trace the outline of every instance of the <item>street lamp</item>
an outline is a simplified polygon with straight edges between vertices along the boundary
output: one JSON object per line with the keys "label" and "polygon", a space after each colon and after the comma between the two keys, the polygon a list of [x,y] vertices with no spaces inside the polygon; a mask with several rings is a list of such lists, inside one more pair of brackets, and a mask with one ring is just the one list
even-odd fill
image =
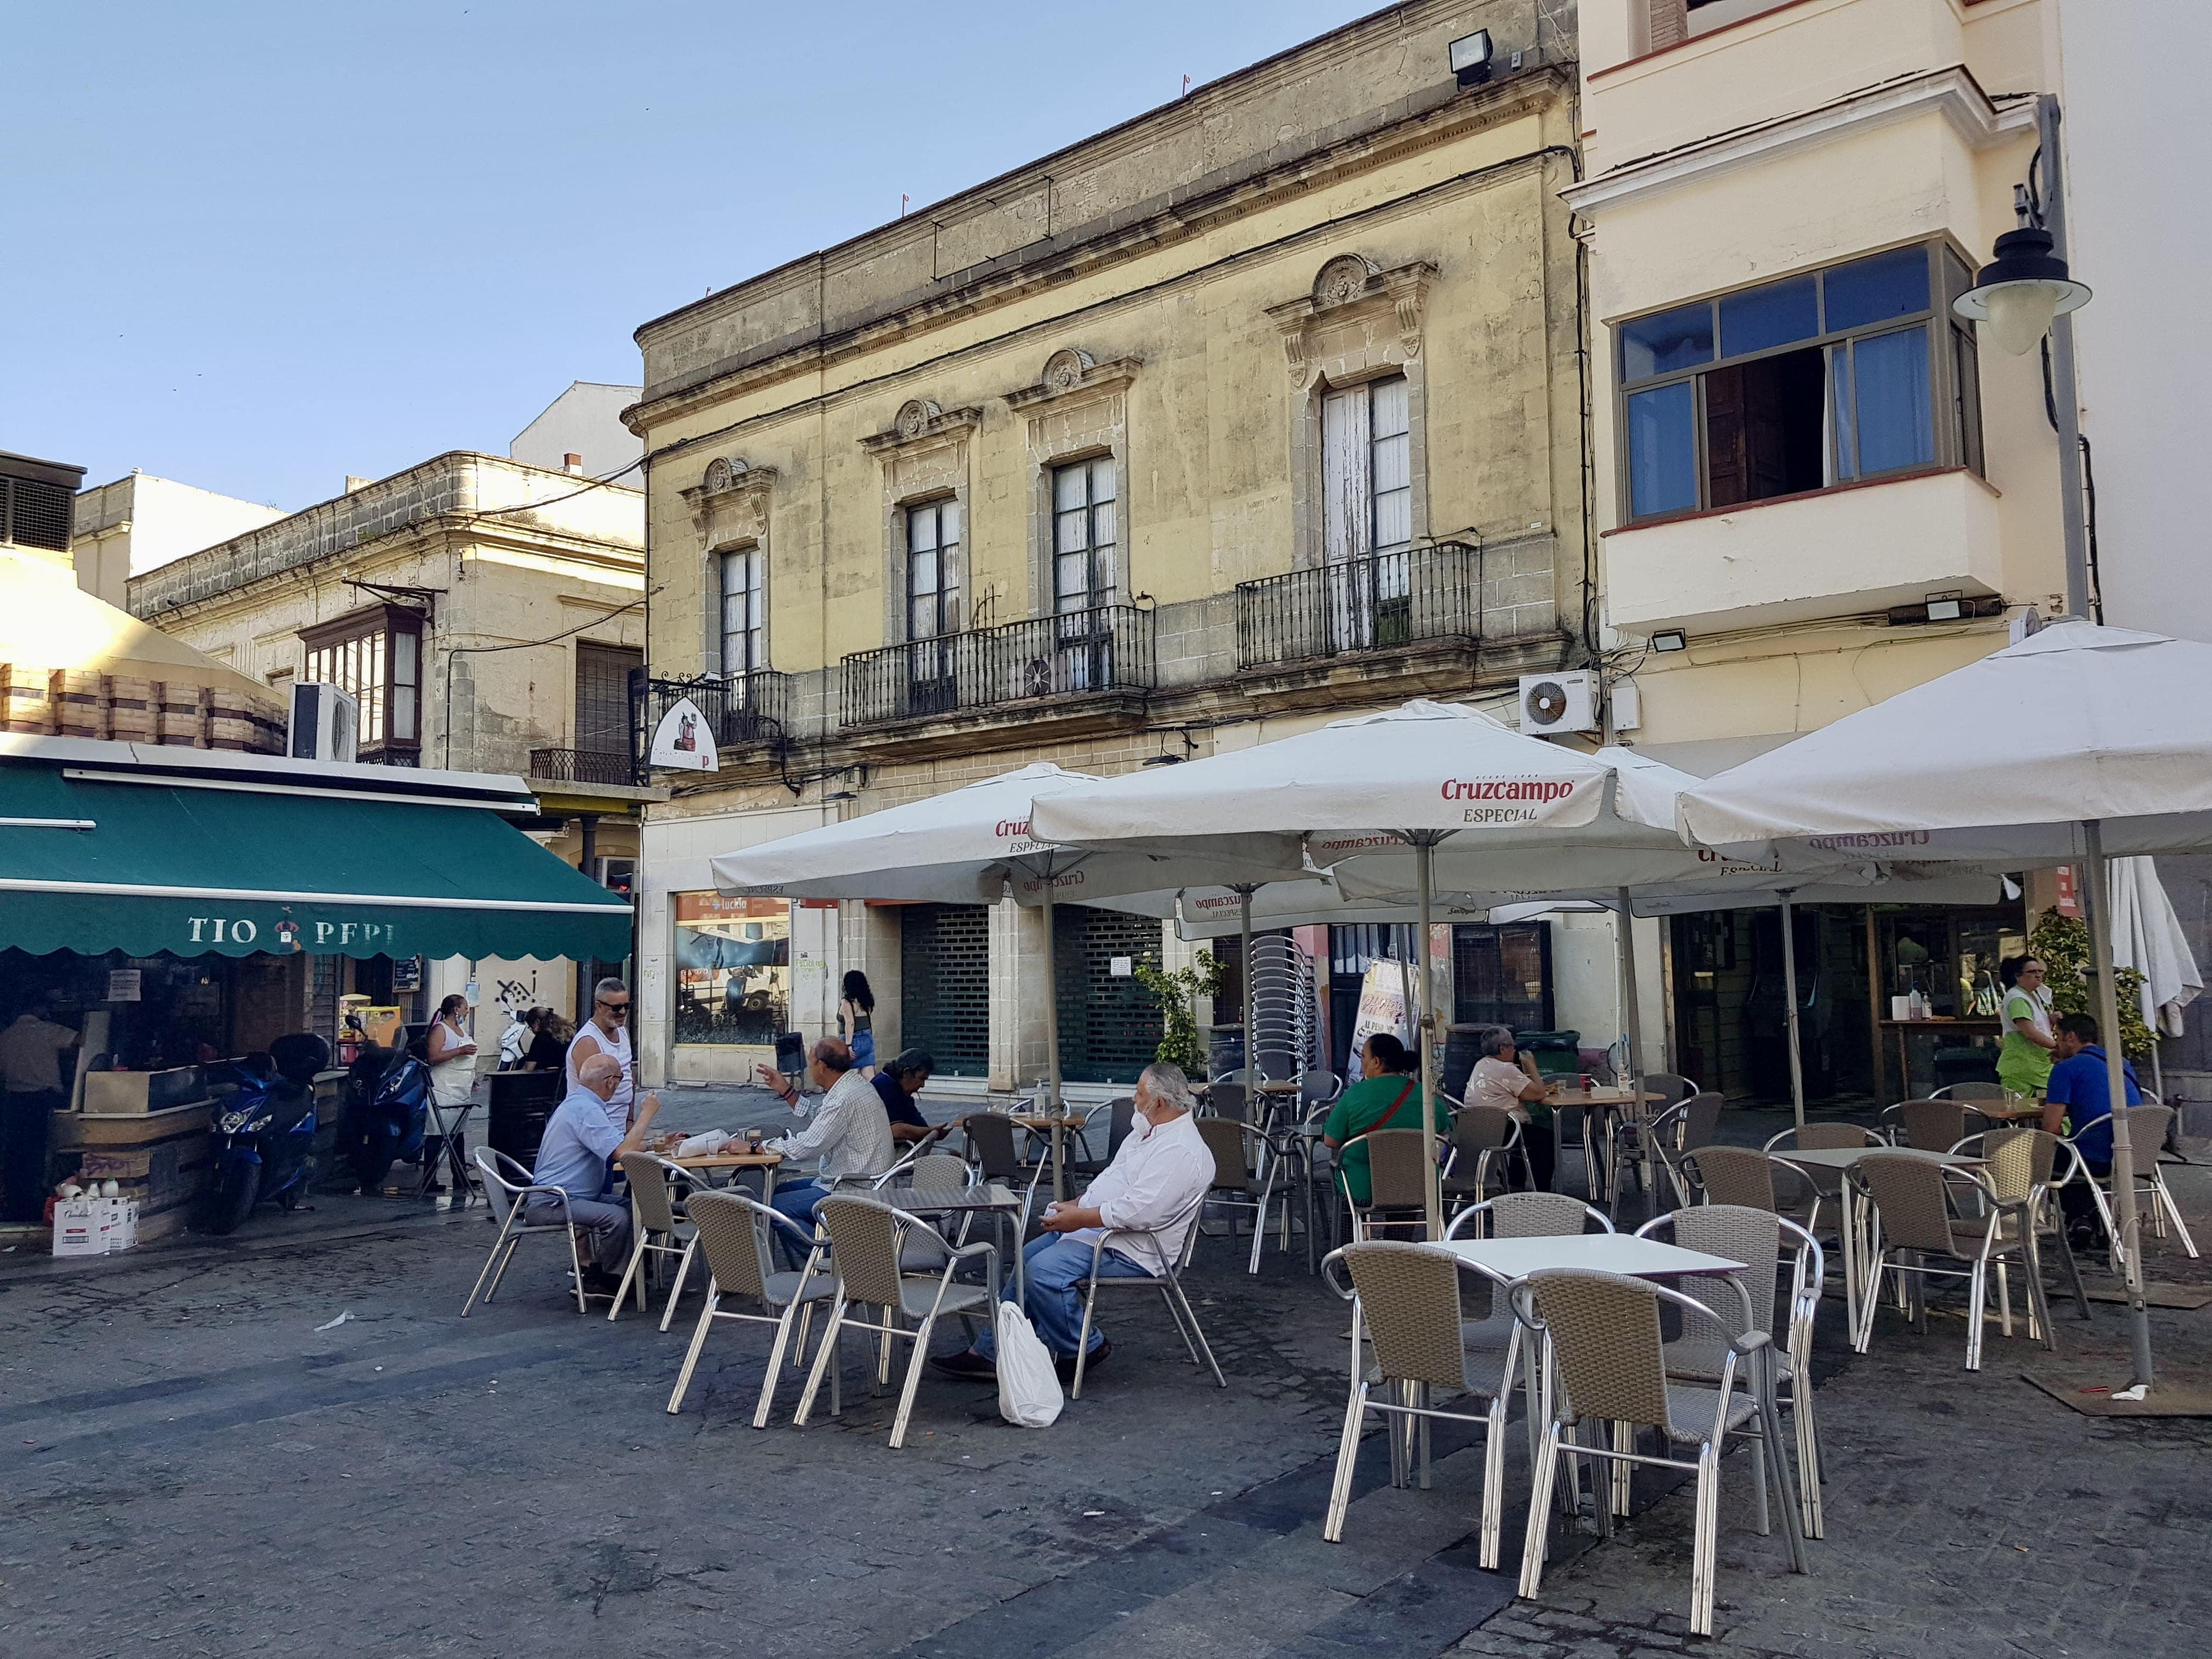
{"label": "street lamp", "polygon": [[[1974,286],[1958,297],[1952,307],[1958,315],[1986,325],[1985,335],[2002,353],[2020,357],[2035,349],[2058,317],[2078,309],[2092,297],[2088,287],[2070,279],[2067,261],[2055,254],[2051,231],[2038,224],[2027,223],[1996,238],[1993,261],[1978,272]],[[2023,217],[2030,211],[2023,202]]]}

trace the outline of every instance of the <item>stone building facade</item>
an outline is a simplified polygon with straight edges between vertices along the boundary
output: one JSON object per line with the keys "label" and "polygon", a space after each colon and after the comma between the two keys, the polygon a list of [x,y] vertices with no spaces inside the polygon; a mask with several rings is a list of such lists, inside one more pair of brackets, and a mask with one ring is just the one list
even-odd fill
{"label": "stone building facade", "polygon": [[[283,709],[295,681],[332,680],[361,697],[361,758],[386,763],[526,775],[546,814],[537,832],[565,860],[620,884],[635,857],[639,807],[656,792],[637,785],[631,761],[629,670],[642,664],[644,564],[641,495],[501,458],[454,451],[167,564],[129,581],[130,612],[267,689]],[[575,964],[454,960],[429,965],[416,998],[430,1007],[445,993],[475,987],[483,1035],[496,1036],[499,1004],[574,1006]]]}
{"label": "stone building facade", "polygon": [[[1505,703],[1522,673],[1584,660],[1590,572],[1576,249],[1559,193],[1576,176],[1575,40],[1553,9],[1506,0],[1427,0],[1366,18],[900,221],[744,282],[642,326],[644,395],[629,417],[647,449],[653,708],[691,695],[719,738],[717,772],[662,775],[673,797],[647,817],[641,884],[641,1040],[649,1071],[674,1079],[744,1077],[775,1027],[831,1028],[839,974],[859,966],[875,985],[879,1049],[922,1036],[957,1071],[1006,1088],[1042,1072],[1042,921],[1005,903],[974,915],[854,904],[822,910],[715,898],[709,856],[1043,760],[1097,775],[1248,744],[1420,695]],[[1079,909],[1060,940],[1064,1010],[1113,1001],[1112,957],[1175,948]],[[1449,44],[1483,29],[1492,41],[1487,72],[1456,81]],[[1121,1078],[1130,1056],[1101,1038],[1095,1080]]]}

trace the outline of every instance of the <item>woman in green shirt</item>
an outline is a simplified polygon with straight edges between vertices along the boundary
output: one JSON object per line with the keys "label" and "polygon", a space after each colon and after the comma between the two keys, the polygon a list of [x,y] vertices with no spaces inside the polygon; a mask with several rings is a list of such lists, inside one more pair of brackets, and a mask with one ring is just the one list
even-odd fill
{"label": "woman in green shirt", "polygon": [[[1413,1060],[1401,1041],[1394,1034],[1380,1033],[1370,1037],[1361,1053],[1363,1079],[1349,1087],[1334,1103],[1323,1127],[1323,1139],[1338,1154],[1344,1179],[1354,1203],[1364,1206],[1371,1200],[1368,1146],[1357,1138],[1378,1129],[1418,1129],[1422,1127],[1420,1087]],[[1436,1133],[1448,1133],[1450,1121],[1441,1100],[1431,1103],[1428,1116]]]}
{"label": "woman in green shirt", "polygon": [[2010,959],[2000,966],[2010,986],[2002,1006],[2005,1029],[1996,1066],[1999,1080],[2010,1092],[2024,1096],[2040,1093],[2052,1068],[2055,1038],[2052,1032],[2051,999],[2045,982],[2045,966],[2039,958],[2028,957]]}

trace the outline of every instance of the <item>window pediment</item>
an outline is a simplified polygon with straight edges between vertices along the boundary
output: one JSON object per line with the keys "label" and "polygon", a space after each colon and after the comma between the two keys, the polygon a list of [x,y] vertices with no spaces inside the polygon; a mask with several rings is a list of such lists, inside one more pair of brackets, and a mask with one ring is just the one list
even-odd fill
{"label": "window pediment", "polygon": [[1426,298],[1439,267],[1425,260],[1385,269],[1356,252],[1334,257],[1322,265],[1307,295],[1267,309],[1282,337],[1287,374],[1300,386],[1356,379],[1408,363],[1420,355]]}

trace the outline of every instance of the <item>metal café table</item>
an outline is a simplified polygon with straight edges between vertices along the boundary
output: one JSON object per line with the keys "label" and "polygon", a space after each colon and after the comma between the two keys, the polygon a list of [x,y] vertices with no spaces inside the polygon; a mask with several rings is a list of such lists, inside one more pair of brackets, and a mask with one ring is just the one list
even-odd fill
{"label": "metal caf\u00e9 table", "polygon": [[[1545,1103],[1553,1108],[1577,1108],[1606,1115],[1624,1115],[1639,1122],[1648,1121],[1648,1107],[1668,1102],[1673,1097],[1662,1092],[1632,1090],[1625,1085],[1596,1085],[1588,1088],[1558,1086],[1547,1088]],[[1646,1206],[1653,1214],[1658,1212],[1656,1194],[1656,1164],[1649,1135],[1644,1136],[1641,1160]],[[1617,1206],[1620,1190],[1619,1172],[1613,1158],[1607,1158],[1606,1206],[1610,1210]],[[1586,1179],[1593,1203],[1599,1201],[1598,1185],[1586,1154]]]}
{"label": "metal caf\u00e9 table", "polygon": [[772,1152],[726,1152],[684,1157],[666,1157],[666,1161],[689,1171],[702,1173],[756,1170],[760,1172],[762,1188],[759,1200],[764,1204],[771,1202],[778,1169],[783,1159],[782,1154]]}
{"label": "metal caf\u00e9 table", "polygon": [[[1601,1233],[1515,1238],[1465,1238],[1438,1241],[1433,1246],[1510,1280],[1539,1272],[1559,1270],[1595,1271],[1653,1279],[1698,1274],[1734,1278],[1747,1270],[1747,1264],[1631,1234]],[[1534,1343],[1523,1345],[1523,1380],[1532,1460],[1537,1455],[1540,1393],[1535,1370]],[[1601,1491],[1598,1495],[1601,1513],[1607,1501]],[[1739,1291],[1746,1291],[1740,1278],[1735,1279]]]}
{"label": "metal caf\u00e9 table", "polygon": [[[1843,1173],[1869,1155],[1893,1155],[1917,1158],[1948,1167],[1979,1167],[1986,1162],[1983,1158],[1946,1152],[1930,1152],[1881,1144],[1872,1144],[1854,1147],[1830,1149],[1771,1149],[1769,1158],[1808,1171],[1817,1168]],[[1840,1183],[1838,1234],[1841,1242],[1849,1330],[1856,1333],[1860,1294],[1860,1255],[1864,1245],[1863,1224],[1848,1182]]]}
{"label": "metal caf\u00e9 table", "polygon": [[[968,1187],[921,1187],[898,1183],[877,1188],[872,1195],[908,1213],[927,1217],[961,1214],[990,1214],[994,1221],[1018,1217],[1025,1199],[1001,1183],[991,1182]],[[1025,1300],[1026,1279],[1020,1224],[1014,1222],[1012,1254],[1017,1300]]]}

